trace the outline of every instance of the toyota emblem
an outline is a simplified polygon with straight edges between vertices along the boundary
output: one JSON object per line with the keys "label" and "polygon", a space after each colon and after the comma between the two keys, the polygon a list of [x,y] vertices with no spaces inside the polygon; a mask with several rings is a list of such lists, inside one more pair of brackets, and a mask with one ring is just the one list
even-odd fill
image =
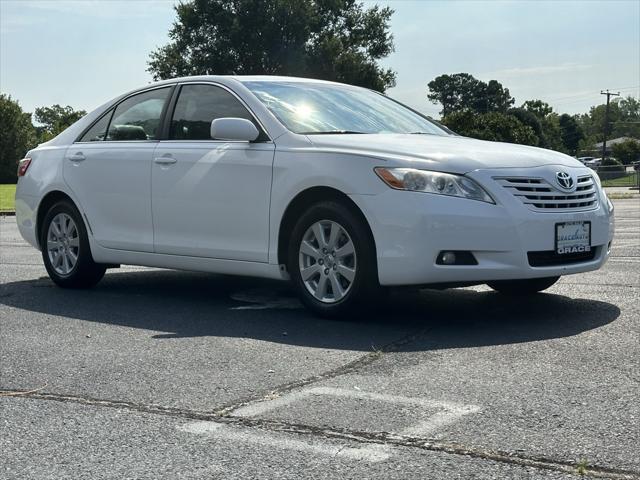
{"label": "toyota emblem", "polygon": [[574,180],[573,179],[568,173],[564,172],[556,172],[556,178],[558,183],[562,188],[566,189],[570,189],[572,188],[574,184]]}

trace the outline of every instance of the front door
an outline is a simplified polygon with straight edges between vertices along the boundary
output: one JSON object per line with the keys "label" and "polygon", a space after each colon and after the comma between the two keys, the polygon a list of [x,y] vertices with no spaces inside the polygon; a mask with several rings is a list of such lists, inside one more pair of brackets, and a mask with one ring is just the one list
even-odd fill
{"label": "front door", "polygon": [[181,87],[170,123],[169,139],[160,142],[154,154],[154,163],[152,167],[152,203],[155,253],[262,262],[268,261],[269,213],[274,146],[270,141],[240,142],[215,140],[210,138],[210,124],[214,118],[233,117],[250,119],[260,129],[252,115],[236,97],[224,88],[210,84],[186,84]]}

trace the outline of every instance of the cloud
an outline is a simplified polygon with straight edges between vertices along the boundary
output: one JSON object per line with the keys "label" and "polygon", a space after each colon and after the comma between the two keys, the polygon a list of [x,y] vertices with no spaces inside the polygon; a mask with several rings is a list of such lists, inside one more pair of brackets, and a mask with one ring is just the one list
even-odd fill
{"label": "cloud", "polygon": [[148,17],[158,11],[171,10],[174,2],[165,0],[82,0],[28,0],[19,2],[21,12],[35,20],[46,19],[47,13],[56,13],[90,17],[113,18],[133,17],[138,18]]}
{"label": "cloud", "polygon": [[566,63],[558,65],[552,65],[528,67],[516,67],[487,72],[480,76],[486,77],[490,76],[495,77],[506,77],[510,78],[528,76],[536,76],[553,74],[588,70],[594,68],[595,65],[571,63]]}

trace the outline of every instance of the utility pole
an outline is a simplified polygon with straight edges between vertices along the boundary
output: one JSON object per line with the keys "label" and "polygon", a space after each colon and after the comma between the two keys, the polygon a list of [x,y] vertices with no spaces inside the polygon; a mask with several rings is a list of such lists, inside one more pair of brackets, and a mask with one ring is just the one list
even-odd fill
{"label": "utility pole", "polygon": [[600,94],[608,96],[607,97],[605,114],[604,131],[604,135],[602,151],[602,162],[604,162],[606,155],[606,146],[607,138],[609,123],[609,112],[610,96],[620,96],[620,92],[616,93],[609,92],[608,88],[606,91],[601,91]]}

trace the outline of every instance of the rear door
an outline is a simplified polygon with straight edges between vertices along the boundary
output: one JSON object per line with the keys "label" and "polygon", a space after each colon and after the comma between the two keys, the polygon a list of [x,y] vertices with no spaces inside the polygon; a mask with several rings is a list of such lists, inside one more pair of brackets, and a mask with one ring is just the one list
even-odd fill
{"label": "rear door", "polygon": [[210,84],[186,84],[181,86],[170,121],[168,140],[162,140],[155,151],[152,169],[152,195],[155,248],[156,253],[263,262],[268,261],[269,212],[274,146],[263,131],[259,141],[253,142],[215,140],[210,137],[210,125],[213,118],[238,117],[250,120],[261,130],[260,125],[236,95],[222,86]]}
{"label": "rear door", "polygon": [[158,143],[162,114],[165,109],[173,87],[169,86],[150,90],[135,94],[123,100],[95,123],[67,151],[63,172],[65,180],[77,197],[87,217],[94,237],[98,243],[107,248],[149,252],[153,252],[153,235],[151,205],[151,167],[154,150]]}

